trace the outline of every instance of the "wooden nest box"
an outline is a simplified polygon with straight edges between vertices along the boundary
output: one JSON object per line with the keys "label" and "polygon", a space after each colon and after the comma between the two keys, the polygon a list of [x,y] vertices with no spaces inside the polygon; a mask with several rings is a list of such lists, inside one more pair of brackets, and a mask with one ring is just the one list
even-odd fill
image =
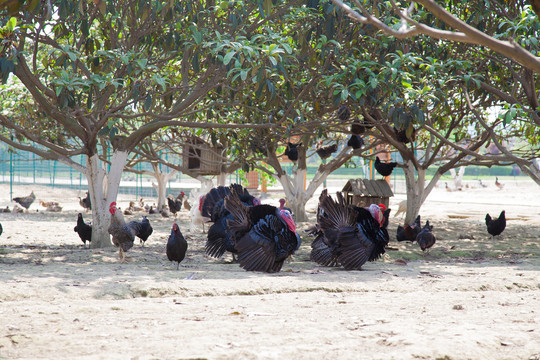
{"label": "wooden nest box", "polygon": [[395,196],[394,195],[387,181],[383,180],[355,179],[350,179],[343,188],[342,192],[348,204],[364,207],[366,207],[372,204],[383,204],[387,209],[389,206],[389,197]]}
{"label": "wooden nest box", "polygon": [[200,175],[219,175],[222,171],[223,162],[221,155],[223,148],[221,147],[213,147],[203,140],[197,137],[190,137],[183,146],[183,154],[182,156],[183,166],[186,166],[188,170],[192,171]]}

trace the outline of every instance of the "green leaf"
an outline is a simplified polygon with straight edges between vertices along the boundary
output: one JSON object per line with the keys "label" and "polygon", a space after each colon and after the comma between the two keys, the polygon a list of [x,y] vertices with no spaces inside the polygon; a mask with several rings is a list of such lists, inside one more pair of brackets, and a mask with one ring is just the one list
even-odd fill
{"label": "green leaf", "polygon": [[235,54],[237,52],[233,51],[230,51],[225,55],[223,59],[223,63],[224,65],[228,65]]}
{"label": "green leaf", "polygon": [[151,94],[148,94],[145,99],[143,106],[145,111],[149,111],[151,109],[152,105],[152,98]]}
{"label": "green leaf", "polygon": [[245,81],[247,78],[248,74],[248,70],[241,70],[241,71],[240,75],[242,80]]}
{"label": "green leaf", "polygon": [[7,29],[9,32],[13,32],[15,30],[17,22],[17,19],[15,17],[11,17],[8,21],[6,25]]}

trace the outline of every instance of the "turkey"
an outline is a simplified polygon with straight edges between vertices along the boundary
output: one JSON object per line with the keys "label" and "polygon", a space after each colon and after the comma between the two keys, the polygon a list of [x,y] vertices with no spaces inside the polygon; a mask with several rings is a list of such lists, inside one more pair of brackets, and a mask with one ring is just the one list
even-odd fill
{"label": "turkey", "polygon": [[32,191],[30,195],[25,197],[16,197],[12,200],[16,202],[28,211],[29,208],[32,204],[36,198],[36,197],[33,191]]}
{"label": "turkey", "polygon": [[166,246],[166,250],[167,258],[171,261],[177,261],[177,271],[179,267],[179,263],[185,258],[185,256],[188,246],[187,242],[181,232],[177,224],[173,223],[172,229]]}
{"label": "turkey", "polygon": [[368,261],[374,261],[385,253],[385,247],[389,241],[389,237],[386,227],[391,209],[386,209],[381,217],[379,206],[371,206],[367,209],[362,207],[350,206],[346,203],[341,193],[337,192],[337,202],[324,190],[321,194],[319,201],[320,211],[317,218],[318,223],[316,237],[312,243],[311,259],[321,265],[326,266],[342,266],[348,270],[359,270]]}
{"label": "turkey", "polygon": [[91,242],[92,228],[91,224],[84,221],[82,214],[83,213],[78,213],[77,221],[77,225],[74,227],[74,231],[77,232],[85,247],[86,247],[86,242]]}
{"label": "turkey", "polygon": [[256,198],[250,195],[248,191],[238,184],[232,184],[228,187],[221,186],[212,189],[205,195],[201,209],[202,216],[209,218],[213,225],[209,228],[205,250],[206,254],[212,257],[219,258],[227,251],[232,253],[236,253],[227,224],[227,220],[232,218],[229,210],[225,208],[224,204],[225,198],[235,192],[244,206],[250,206],[259,205],[260,201]]}
{"label": "turkey", "polygon": [[231,213],[231,218],[227,219],[227,223],[231,236],[231,241],[237,254],[240,267],[248,271],[273,272],[279,272],[287,258],[299,248],[301,240],[296,231],[296,226],[291,214],[287,211],[270,205],[264,205],[246,206],[235,191],[225,199],[225,208]]}
{"label": "turkey", "polygon": [[133,247],[134,242],[135,238],[135,231],[127,225],[125,221],[121,211],[117,211],[116,202],[112,202],[109,207],[109,211],[111,214],[111,221],[110,225],[108,229],[108,233],[112,236],[112,241],[115,246],[119,248],[119,253],[120,261],[124,262],[126,260],[123,253],[126,252]]}
{"label": "turkey", "polygon": [[131,221],[127,224],[134,232],[135,236],[139,238],[140,239],[140,243],[141,243],[143,247],[148,238],[152,233],[153,229],[147,217],[143,216],[141,221]]}

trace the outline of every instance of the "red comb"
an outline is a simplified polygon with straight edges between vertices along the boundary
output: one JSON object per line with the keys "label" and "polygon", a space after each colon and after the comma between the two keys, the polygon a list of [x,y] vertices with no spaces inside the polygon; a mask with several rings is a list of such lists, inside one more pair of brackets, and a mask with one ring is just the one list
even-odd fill
{"label": "red comb", "polygon": [[384,204],[380,204],[378,205],[381,209],[382,208],[383,211],[387,209],[386,208]]}
{"label": "red comb", "polygon": [[117,203],[113,201],[110,205],[110,207],[118,205],[117,204]]}

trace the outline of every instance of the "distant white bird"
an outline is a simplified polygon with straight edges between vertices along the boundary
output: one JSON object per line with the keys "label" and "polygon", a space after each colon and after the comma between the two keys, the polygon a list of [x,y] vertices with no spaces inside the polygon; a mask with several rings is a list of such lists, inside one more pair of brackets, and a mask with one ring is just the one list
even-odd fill
{"label": "distant white bird", "polygon": [[202,185],[200,190],[192,190],[189,195],[189,203],[192,204],[190,211],[190,231],[194,232],[196,228],[202,228],[203,232],[205,231],[204,224],[209,221],[209,218],[202,216],[201,209],[201,204],[203,200],[204,195],[208,193],[212,187],[212,183]]}

